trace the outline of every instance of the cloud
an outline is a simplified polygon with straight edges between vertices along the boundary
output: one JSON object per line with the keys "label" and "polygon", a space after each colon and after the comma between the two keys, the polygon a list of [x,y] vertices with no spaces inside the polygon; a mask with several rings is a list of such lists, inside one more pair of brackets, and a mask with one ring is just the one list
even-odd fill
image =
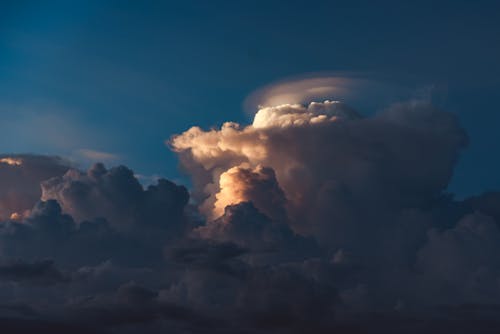
{"label": "cloud", "polygon": [[[356,202],[366,206],[364,210],[381,208],[385,206],[406,207],[419,206],[439,195],[447,186],[460,151],[467,143],[466,135],[453,115],[442,112],[429,105],[416,103],[396,105],[384,112],[368,118],[361,117],[347,107],[326,101],[322,103],[312,103],[305,107],[290,105],[261,109],[255,116],[253,124],[244,127],[234,123],[226,123],[218,130],[214,129],[207,131],[194,127],[180,135],[173,137],[170,143],[174,150],[179,153],[182,166],[193,178],[195,198],[203,202],[200,209],[209,219],[220,215],[221,205],[216,206],[218,196],[223,199],[225,194],[231,194],[232,204],[239,199],[234,193],[243,193],[237,188],[246,181],[235,182],[235,167],[242,166],[247,169],[264,168],[273,170],[279,187],[287,200],[287,212],[297,232],[314,233],[313,227],[323,224],[328,224],[332,217],[320,218],[318,212],[336,208],[338,200],[338,213],[357,214],[359,206],[349,213],[346,201]],[[266,211],[258,195],[248,199],[250,192],[247,187],[245,191],[247,196],[238,200],[252,200],[259,210]],[[237,185],[233,190],[227,188],[229,184]]]}
{"label": "cloud", "polygon": [[332,322],[339,299],[334,285],[326,279],[318,279],[321,274],[315,267],[303,262],[268,265],[252,263],[241,258],[244,254],[231,254],[231,258],[217,256],[208,262],[204,252],[190,252],[192,266],[188,266],[178,283],[160,293],[160,298],[173,301],[177,304],[188,306],[200,313],[209,315],[217,320],[216,325],[209,332],[224,331],[240,331],[244,329],[250,333],[263,331],[276,332],[302,332],[307,329],[331,328]]}
{"label": "cloud", "polygon": [[12,216],[18,218],[26,214],[26,211],[32,208],[34,204],[38,201],[41,195],[40,183],[46,179],[64,174],[70,168],[68,163],[62,159],[57,157],[25,154],[14,154],[10,155],[2,154],[0,158],[0,219],[6,219]]}
{"label": "cloud", "polygon": [[84,326],[90,324],[99,324],[96,329],[115,329],[120,331],[127,330],[133,332],[139,331],[149,333],[153,333],[167,329],[173,330],[180,333],[199,333],[212,326],[212,320],[207,317],[181,305],[174,304],[161,299],[158,292],[131,282],[120,286],[112,293],[106,296],[101,296],[69,305],[66,315],[67,321]]}
{"label": "cloud", "polygon": [[[78,332],[101,332],[117,326],[134,326],[163,319],[174,322],[187,322],[191,314],[189,309],[178,308],[174,305],[165,301],[160,303],[145,293],[170,282],[175,272],[168,273],[168,260],[164,255],[165,245],[183,237],[185,223],[184,210],[188,197],[186,190],[162,179],[147,189],[130,187],[138,182],[131,171],[124,167],[107,170],[101,164],[84,173],[71,169],[65,179],[69,194],[61,193],[59,199],[78,208],[83,217],[93,217],[88,219],[77,220],[63,209],[57,200],[51,199],[37,202],[27,215],[16,220],[0,220],[0,295],[5,302],[25,302],[37,312],[31,316],[32,325],[22,324],[19,319],[23,314],[13,314],[11,309],[0,309],[0,324],[4,315],[7,328],[21,331],[27,328],[43,328],[59,331],[64,328]],[[120,220],[109,222],[105,219],[117,219],[123,217],[116,212],[128,210],[132,206],[130,226]],[[79,197],[75,195],[76,183],[87,181],[87,191]],[[110,200],[96,214],[92,205],[102,199]],[[51,183],[54,187],[64,180],[56,177]],[[133,281],[144,283],[148,288],[139,288]],[[89,322],[98,320],[99,324],[88,326]],[[84,208],[92,208],[87,213]]]}
{"label": "cloud", "polygon": [[9,157],[5,157],[0,159],[0,163],[5,164],[12,166],[21,166],[22,164],[22,159],[18,158]]}
{"label": "cloud", "polygon": [[261,108],[256,114],[252,126],[256,128],[282,127],[283,128],[297,126],[301,126],[324,122],[331,122],[340,119],[355,119],[360,117],[355,111],[341,102],[325,100],[323,103],[312,102],[306,106],[299,104],[284,104],[276,106]]}
{"label": "cloud", "polygon": [[240,165],[232,168],[221,174],[219,183],[220,191],[215,194],[215,200],[212,217],[216,218],[222,215],[227,206],[251,200],[269,217],[280,220],[285,219],[286,215],[285,209],[286,199],[282,190],[278,184],[273,170],[259,165],[254,168],[246,168]]}
{"label": "cloud", "polygon": [[301,104],[324,99],[334,99],[339,100],[347,97],[355,91],[359,90],[362,85],[368,83],[368,80],[358,77],[342,75],[316,74],[312,74],[307,76],[292,78],[271,84],[259,89],[254,92],[246,99],[245,104],[247,108],[264,107],[271,107],[286,104]]}
{"label": "cloud", "polygon": [[[32,100],[26,99],[21,103],[11,104],[0,101],[1,137],[0,150],[4,152],[64,152],[68,154],[80,148],[97,147],[104,141],[110,143],[110,138],[97,123],[87,124],[81,116],[87,112],[46,100]],[[94,134],[89,137],[89,133]]]}
{"label": "cloud", "polygon": [[492,217],[479,213],[474,213],[465,216],[458,221],[456,225],[449,229],[441,230],[434,228],[430,230],[427,243],[418,252],[418,267],[428,281],[427,287],[433,290],[433,299],[441,298],[447,301],[452,300],[459,304],[461,300],[478,301],[485,303],[495,303],[500,292],[500,258],[496,255],[500,250],[500,229],[498,223]]}
{"label": "cloud", "polygon": [[107,163],[116,161],[121,158],[120,157],[119,155],[112,153],[101,151],[90,149],[80,149],[75,152],[78,157],[86,161],[93,162],[93,163],[100,162],[107,162]]}
{"label": "cloud", "polygon": [[[251,328],[284,328],[292,323],[297,327],[313,323],[326,332],[343,325],[355,331],[353,317],[364,317],[375,309],[395,321],[403,321],[402,328],[411,328],[410,322],[399,317],[428,317],[418,313],[433,305],[466,303],[491,304],[499,295],[495,244],[498,225],[498,195],[492,193],[458,202],[445,193],[460,152],[467,144],[468,138],[454,115],[442,111],[426,102],[413,102],[396,104],[373,116],[364,117],[342,103],[327,101],[303,105],[291,104],[263,107],[257,112],[251,125],[244,126],[234,123],[224,123],[220,129],[204,130],[194,127],[172,138],[169,143],[179,155],[181,165],[193,178],[195,200],[208,221],[190,234],[209,242],[232,243],[247,251],[223,262],[202,262],[204,270],[196,270],[198,261],[190,258],[191,269],[186,269],[183,281],[167,294],[172,298],[181,290],[194,297],[187,300],[201,308],[210,300],[220,300],[221,305],[238,305],[233,296],[240,296],[247,306],[239,310]],[[286,298],[288,304],[280,304],[278,295],[273,295],[273,289],[289,285],[288,291],[314,286],[329,287],[328,321],[309,318],[305,310],[299,315],[289,311],[300,298]],[[259,273],[265,273],[266,284],[272,285],[272,270],[288,272],[289,268],[295,268],[292,282],[279,281],[278,286],[268,291],[263,285],[250,290],[260,292],[261,300],[246,299],[241,294]],[[364,318],[359,330],[364,331],[373,320]],[[282,305],[280,314],[271,305]],[[227,288],[214,289],[221,282]],[[322,304],[318,295],[314,303]],[[268,314],[269,318],[260,318],[260,314]],[[307,280],[313,274],[314,282]]]}
{"label": "cloud", "polygon": [[415,93],[413,89],[400,84],[392,83],[385,78],[372,73],[324,72],[316,72],[303,75],[293,76],[271,83],[252,92],[244,101],[244,109],[249,115],[254,115],[256,110],[269,107],[275,107],[280,105],[291,104],[307,105],[311,102],[329,100],[340,101],[358,107],[377,110],[395,102],[415,98],[421,100],[438,102],[433,93],[439,93],[439,86],[427,86]]}
{"label": "cloud", "polygon": [[178,223],[182,221],[183,210],[188,200],[187,189],[161,178],[156,185],[151,185],[144,189],[131,170],[123,166],[106,169],[103,164],[98,163],[89,168],[85,174],[73,168],[62,176],[49,179],[42,183],[42,200],[56,199],[60,204],[63,211],[71,215],[78,222],[100,218],[104,218],[113,226],[120,229],[129,229],[138,224],[144,225],[169,227],[173,229],[178,228]]}
{"label": "cloud", "polygon": [[249,251],[233,242],[221,242],[208,239],[190,238],[171,248],[168,252],[169,257],[173,262],[186,268],[193,269],[212,271],[233,276],[241,276],[245,269],[239,258]]}
{"label": "cloud", "polygon": [[184,210],[189,197],[186,189],[163,179],[145,189],[141,186],[131,170],[123,166],[107,169],[101,164],[97,164],[84,173],[75,169],[70,169],[63,175],[42,182],[43,193],[40,200],[30,209],[28,214],[18,220],[6,220],[0,223],[0,253],[6,258],[21,258],[27,261],[37,261],[43,259],[50,259],[65,266],[93,266],[111,259],[116,265],[134,266],[149,265],[163,262],[163,249],[168,240],[181,237],[188,225]]}
{"label": "cloud", "polygon": [[444,332],[486,327],[499,329],[497,301],[499,297],[500,198],[496,191],[458,201],[445,192],[460,153],[468,140],[456,117],[423,102],[398,103],[375,115],[363,116],[343,103],[328,101],[263,107],[249,126],[226,122],[220,129],[204,130],[196,126],[172,138],[169,144],[179,155],[182,167],[193,177],[192,199],[186,188],[161,178],[144,188],[133,171],[123,165],[109,168],[97,163],[84,172],[54,158],[23,155],[0,156],[0,180],[26,199],[22,215],[0,218],[0,325],[17,331],[33,330],[58,332],[153,333],[168,331],[183,333],[299,333]]}
{"label": "cloud", "polygon": [[31,263],[26,263],[21,261],[17,261],[0,265],[0,280],[4,280],[12,282],[39,284],[45,285],[48,284],[52,284],[68,282],[69,278],[67,277],[55,267],[53,261],[46,260],[44,261],[38,261]]}
{"label": "cloud", "polygon": [[313,239],[298,235],[292,231],[285,222],[280,220],[276,221],[271,219],[256,209],[252,202],[243,202],[233,205],[227,206],[223,215],[217,219],[197,228],[192,231],[194,235],[206,240],[212,240],[220,242],[229,242],[253,251],[248,256],[252,257],[252,262],[258,261],[269,262],[281,262],[295,260],[301,260],[308,257],[313,257],[319,255],[320,251],[317,245]]}

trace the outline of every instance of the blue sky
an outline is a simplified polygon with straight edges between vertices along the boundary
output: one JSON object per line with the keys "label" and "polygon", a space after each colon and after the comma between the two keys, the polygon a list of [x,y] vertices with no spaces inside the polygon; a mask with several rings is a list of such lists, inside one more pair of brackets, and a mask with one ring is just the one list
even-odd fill
{"label": "blue sky", "polygon": [[[0,152],[56,154],[85,161],[83,152],[91,150],[114,154],[119,157],[110,163],[125,163],[142,175],[160,175],[175,179],[181,178],[175,157],[164,144],[165,139],[194,125],[209,127],[227,121],[250,122],[250,116],[244,112],[244,99],[256,89],[278,80],[313,72],[361,73],[375,82],[389,83],[389,87],[404,88],[406,97],[417,97],[431,93],[440,107],[457,114],[470,137],[470,145],[463,155],[449,189],[461,196],[500,187],[499,131],[500,115],[496,104],[500,82],[499,4],[494,2],[443,1],[436,3],[396,2],[382,6],[374,2],[342,1],[226,1],[43,1],[1,1],[0,11]],[[387,99],[361,94],[350,104],[362,113],[369,114],[387,106]]]}

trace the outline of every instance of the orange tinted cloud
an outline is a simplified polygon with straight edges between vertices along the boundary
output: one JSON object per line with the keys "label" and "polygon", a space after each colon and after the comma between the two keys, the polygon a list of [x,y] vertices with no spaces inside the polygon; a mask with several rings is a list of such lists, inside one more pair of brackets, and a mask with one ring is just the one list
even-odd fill
{"label": "orange tinted cloud", "polygon": [[22,155],[0,155],[0,219],[16,219],[25,216],[27,211],[40,199],[41,193],[40,183],[45,180],[54,176],[62,175],[68,168],[67,164],[62,159],[55,157],[31,155],[26,154]]}
{"label": "orange tinted cloud", "polygon": [[0,159],[0,163],[1,163],[13,166],[18,166],[22,165],[22,159],[18,158],[6,157]]}
{"label": "orange tinted cloud", "polygon": [[[273,147],[272,138],[277,133],[288,133],[289,129],[296,128],[313,127],[323,124],[334,123],[361,118],[356,112],[341,102],[327,101],[321,102],[313,102],[305,106],[298,104],[286,104],[273,107],[262,108],[256,114],[252,124],[244,127],[236,123],[225,122],[219,130],[215,129],[205,131],[198,127],[193,127],[182,134],[174,137],[169,143],[175,151],[181,153],[189,152],[189,158],[209,173],[208,179],[202,186],[205,199],[200,209],[207,217],[216,218],[222,214],[226,205],[253,199],[243,195],[253,193],[247,188],[257,183],[237,178],[251,175],[258,180],[266,167],[272,167],[280,184],[284,181],[284,176],[299,163],[292,154],[281,155],[281,162],[275,159],[279,156]],[[257,204],[258,208],[262,210],[263,201],[261,207]],[[244,169],[251,174],[243,173]]]}

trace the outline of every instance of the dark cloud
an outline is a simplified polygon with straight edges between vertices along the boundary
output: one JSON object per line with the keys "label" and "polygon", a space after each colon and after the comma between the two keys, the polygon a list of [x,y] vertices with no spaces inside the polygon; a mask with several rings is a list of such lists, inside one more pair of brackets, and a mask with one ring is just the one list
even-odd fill
{"label": "dark cloud", "polygon": [[97,323],[101,327],[111,331],[115,328],[121,332],[127,332],[131,329],[149,333],[153,333],[164,327],[182,333],[203,331],[203,328],[212,327],[212,319],[198,313],[189,308],[169,302],[160,298],[157,292],[131,282],[120,286],[110,294],[97,296],[81,301],[74,302],[67,306],[65,317],[73,323],[80,324]]}
{"label": "dark cloud", "polygon": [[0,326],[5,333],[16,334],[22,334],[35,332],[42,333],[65,334],[65,333],[84,334],[99,334],[110,333],[88,325],[78,324],[73,324],[65,322],[53,321],[41,319],[10,318],[9,318],[0,318]]}
{"label": "dark cloud", "polygon": [[62,176],[50,179],[42,183],[43,195],[42,200],[54,199],[59,202],[64,212],[69,214],[78,222],[100,218],[104,218],[117,229],[129,229],[138,225],[143,226],[147,225],[176,228],[178,224],[182,220],[183,210],[189,198],[187,191],[183,186],[178,186],[168,180],[160,179],[156,185],[150,185],[145,191],[132,171],[124,166],[115,167],[108,170],[100,163],[94,165],[85,173],[72,169]]}
{"label": "dark cloud", "polygon": [[463,205],[471,211],[477,211],[492,217],[496,222],[500,222],[500,192],[486,192],[478,196],[474,196],[464,200]]}
{"label": "dark cloud", "polygon": [[451,302],[456,304],[465,302],[495,303],[500,294],[500,258],[496,255],[500,250],[500,228],[491,217],[477,213],[465,216],[452,228],[444,230],[431,229],[428,233],[428,242],[418,251],[418,261],[417,265],[425,280],[426,288],[432,292],[432,300],[436,301]]}
{"label": "dark cloud", "polygon": [[[326,278],[326,273],[322,273],[323,266],[311,264],[306,261],[271,265],[257,264],[244,256],[240,256],[237,261],[222,260],[220,256],[207,262],[205,255],[199,254],[199,259],[189,259],[193,265],[183,266],[185,270],[178,282],[162,292],[161,297],[191,308],[220,320],[219,326],[213,331],[230,328],[229,332],[238,331],[251,333],[264,331],[291,332],[302,332],[308,328],[327,328],[332,326],[336,307],[340,302],[332,277]],[[232,270],[228,270],[229,265]]]}
{"label": "dark cloud", "polygon": [[[60,185],[61,191],[58,199],[82,213],[82,220],[77,220],[54,199],[48,199],[37,202],[25,218],[0,222],[0,253],[5,260],[0,267],[0,294],[5,300],[24,302],[38,310],[28,323],[18,322],[12,309],[0,309],[0,316],[4,314],[13,331],[31,328],[44,328],[58,332],[65,328],[79,332],[107,331],[117,326],[153,322],[159,319],[168,319],[184,312],[189,315],[190,310],[183,311],[168,303],[159,304],[149,288],[140,288],[134,281],[141,282],[154,289],[170,283],[168,260],[164,255],[165,246],[170,242],[182,238],[186,224],[184,209],[188,199],[187,190],[164,179],[144,190],[141,186],[135,187],[138,183],[130,170],[124,167],[113,168],[109,172],[101,165],[95,165],[86,175],[72,169],[64,177],[47,180],[55,187]],[[18,284],[21,290],[13,295],[8,284]],[[75,172],[83,181],[70,178]],[[100,199],[107,199],[108,203],[98,206]],[[86,213],[84,208],[92,208]]]}
{"label": "dark cloud", "polygon": [[[445,192],[456,162],[468,139],[454,116],[423,103],[399,104],[371,117],[363,117],[343,104],[329,101],[307,105],[285,105],[261,109],[250,127],[227,123],[219,130],[204,131],[196,127],[173,139],[171,145],[178,152],[185,169],[191,173],[195,190],[191,202],[186,188],[163,179],[145,189],[126,166],[108,168],[98,163],[85,172],[74,169],[27,181],[31,187],[42,185],[41,199],[32,199],[24,214],[0,220],[0,326],[16,333],[31,330],[59,332],[154,333],[168,331],[178,333],[427,333],[480,331],[492,333],[499,329],[497,300],[500,296],[500,196],[495,191],[458,201]],[[33,165],[25,155],[22,164],[10,159],[0,169],[0,181],[13,176],[1,173]],[[58,159],[47,157],[49,166]],[[192,210],[197,205],[201,216]]]}
{"label": "dark cloud", "polygon": [[[76,224],[72,217],[63,213],[58,203],[54,199],[49,201],[37,203],[33,209],[30,216],[21,222],[9,221],[0,223],[0,248],[4,257],[13,258],[17,257],[34,261],[46,258],[53,259],[58,263],[74,268],[78,266],[89,265],[97,265],[108,260],[112,260],[118,264],[141,266],[163,263],[163,249],[170,239],[180,237],[180,234],[172,233],[172,229],[167,225],[163,228],[156,227],[150,230],[147,223],[144,227],[138,226],[132,230],[123,231],[112,227],[103,219],[88,221]],[[176,224],[183,225],[178,220]]]}
{"label": "dark cloud", "polygon": [[13,282],[46,285],[68,282],[69,278],[55,267],[53,261],[46,260],[44,261],[39,261],[31,263],[27,263],[20,261],[16,261],[0,265],[0,280],[3,280]]}
{"label": "dark cloud", "polygon": [[[499,197],[492,193],[458,202],[445,193],[460,151],[467,143],[467,137],[454,115],[443,112],[426,103],[415,102],[396,105],[377,115],[365,118],[353,113],[342,113],[343,107],[326,102],[302,107],[290,104],[258,111],[253,125],[244,127],[228,122],[219,130],[204,131],[195,127],[172,140],[173,148],[179,152],[183,166],[192,176],[201,204],[200,209],[208,218],[208,223],[194,230],[194,234],[204,239],[235,243],[251,251],[238,257],[245,266],[243,283],[214,275],[190,272],[186,279],[200,300],[209,299],[201,292],[210,290],[222,300],[231,300],[227,291],[215,290],[208,281],[221,279],[228,288],[240,293],[258,272],[266,272],[267,284],[272,285],[272,270],[286,266],[307,268],[289,282],[282,282],[272,289],[278,291],[280,286],[297,284],[312,287],[314,283],[301,281],[314,272],[316,284],[332,284],[332,315],[320,327],[327,331],[343,324],[354,331],[352,316],[378,311],[394,321],[402,321],[401,327],[388,325],[387,328],[410,328],[408,317],[421,317],[417,313],[435,304],[453,304],[466,302],[491,303],[499,297],[496,252]],[[248,296],[262,296],[263,305],[256,307],[249,299],[243,312],[247,316],[261,313],[270,315],[268,326],[272,327],[272,318],[279,324],[280,315],[267,307],[279,302],[279,297],[263,287],[251,289],[261,293]],[[318,324],[306,316],[305,310],[302,317],[289,312],[296,323]],[[293,308],[295,298],[289,296],[287,305],[279,306],[285,315],[288,306]],[[276,215],[271,209],[285,208],[285,215]],[[229,205],[220,217],[221,203]],[[321,298],[315,296],[313,304],[321,305]],[[258,170],[269,170],[267,179]],[[283,323],[294,323],[283,314]],[[356,328],[362,332],[370,329],[362,325]],[[206,288],[193,282],[206,281]],[[255,317],[253,324],[258,327],[260,317]]]}
{"label": "dark cloud", "polygon": [[203,239],[234,243],[240,246],[253,251],[249,256],[255,259],[259,258],[265,261],[283,261],[295,259],[301,259],[319,255],[320,250],[315,241],[311,238],[298,235],[290,229],[290,227],[280,220],[274,221],[256,209],[252,202],[243,202],[238,204],[226,206],[224,215],[215,220],[193,230],[193,234]]}
{"label": "dark cloud", "polygon": [[241,256],[248,253],[248,250],[231,242],[219,242],[210,240],[196,239],[188,239],[181,242],[181,244],[175,246],[168,250],[168,255],[173,262],[185,268],[213,271],[230,275],[240,276],[244,274],[245,269],[243,263],[240,259]]}
{"label": "dark cloud", "polygon": [[335,315],[334,309],[337,302],[337,292],[332,282],[316,280],[313,272],[306,272],[304,265],[284,265],[253,270],[239,292],[237,304],[249,324],[258,328],[275,329],[283,329],[290,331],[302,332],[309,329],[320,328],[330,324]]}
{"label": "dark cloud", "polygon": [[8,219],[11,215],[21,217],[40,199],[41,193],[40,183],[44,180],[57,176],[63,175],[69,168],[69,163],[58,157],[23,154],[14,154],[10,155],[2,154],[0,157],[0,219]]}

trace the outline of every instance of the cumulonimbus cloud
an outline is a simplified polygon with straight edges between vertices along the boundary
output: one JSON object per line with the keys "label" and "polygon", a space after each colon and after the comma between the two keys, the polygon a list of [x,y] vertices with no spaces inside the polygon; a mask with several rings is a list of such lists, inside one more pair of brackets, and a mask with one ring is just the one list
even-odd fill
{"label": "cumulonimbus cloud", "polygon": [[[317,214],[321,201],[329,201],[329,206],[335,205],[336,197],[341,201],[351,196],[354,201],[374,204],[382,198],[391,205],[418,205],[441,192],[447,185],[459,152],[467,142],[466,136],[453,115],[441,112],[430,105],[417,103],[394,106],[388,110],[372,117],[363,117],[343,103],[331,101],[311,102],[307,105],[289,104],[263,108],[257,112],[251,125],[244,126],[234,123],[224,123],[220,129],[203,130],[195,126],[180,135],[173,137],[169,144],[179,153],[183,167],[192,175],[197,196],[202,200],[201,211],[212,220],[223,214],[223,206],[245,201],[253,201],[260,210],[266,211],[262,198],[269,198],[271,191],[258,191],[261,173],[255,173],[255,169],[267,168],[275,173],[275,188],[283,190],[288,213],[296,223],[297,230],[312,232],[313,226],[311,219],[318,220]],[[250,173],[235,173],[243,170]],[[322,198],[329,195],[329,200]]]}
{"label": "cumulonimbus cloud", "polygon": [[[258,256],[247,254],[238,255],[244,263],[252,263],[252,270],[236,261],[213,264],[212,268],[245,276],[248,280],[265,265],[273,264],[273,270],[284,270],[283,261],[293,261],[299,274],[298,282],[313,272],[320,282],[334,284],[329,301],[341,299],[347,313],[397,309],[427,307],[436,303],[491,302],[491,296],[499,296],[500,292],[494,282],[499,276],[496,259],[488,260],[496,251],[495,245],[498,235],[498,215],[493,203],[498,203],[498,195],[494,193],[459,202],[444,194],[461,151],[467,145],[468,139],[455,115],[442,111],[425,101],[395,104],[373,116],[362,116],[344,103],[327,100],[302,104],[286,104],[262,107],[256,113],[252,124],[246,126],[229,122],[208,130],[194,127],[172,138],[168,143],[179,155],[182,167],[193,177],[193,194],[208,222],[193,231],[193,235],[204,240],[235,243],[246,249],[269,249],[271,244],[280,250],[272,255]],[[212,298],[210,293],[196,285],[196,280],[210,280],[214,274],[209,275],[205,272],[188,271],[184,288],[197,291],[197,298]],[[474,283],[476,277],[483,277],[489,288]],[[344,308],[334,303],[337,310]]]}

